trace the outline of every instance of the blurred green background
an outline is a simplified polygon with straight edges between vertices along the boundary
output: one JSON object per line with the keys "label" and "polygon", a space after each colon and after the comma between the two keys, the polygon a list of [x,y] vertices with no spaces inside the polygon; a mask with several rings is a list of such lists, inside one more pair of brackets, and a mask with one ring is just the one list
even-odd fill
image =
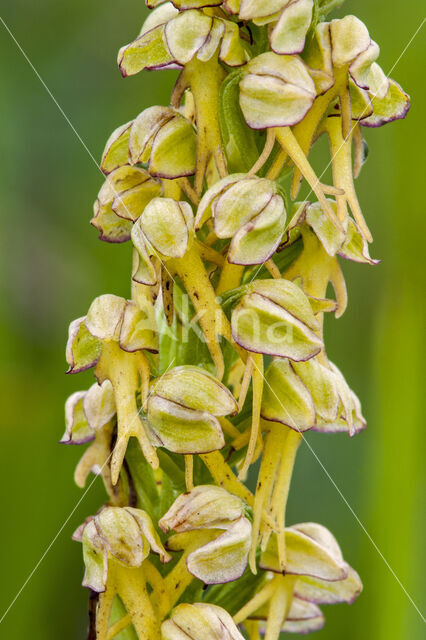
{"label": "blurred green background", "polygon": [[[73,469],[83,449],[57,445],[63,431],[63,403],[68,394],[91,385],[91,373],[65,377],[64,348],[69,321],[85,313],[92,298],[104,292],[128,295],[130,262],[129,245],[113,246],[97,241],[97,233],[89,224],[91,205],[102,182],[102,176],[2,24],[0,24],[0,191],[2,208],[0,330],[2,407],[0,430],[1,441],[0,618],[14,598],[74,508],[72,515],[0,625],[0,637],[10,640],[78,640],[86,638],[87,592],[79,587],[83,574],[80,545],[71,541],[71,533],[104,499],[99,480],[77,506],[82,494],[72,482]],[[348,0],[344,9],[363,18],[382,50],[380,62],[386,72],[397,62],[392,74],[412,96],[413,105],[407,120],[366,132],[371,155],[358,181],[359,197],[375,238],[371,254],[383,260],[378,267],[345,263],[351,306],[339,322],[331,318],[327,326],[327,350],[361,398],[369,429],[357,437],[308,435],[312,447],[409,594],[421,609],[425,602],[424,511],[420,502],[424,485],[424,381],[421,279],[424,265],[425,124],[424,114],[426,87],[421,69],[425,59],[426,25],[396,62],[424,17],[424,0],[391,3],[387,0]],[[136,35],[145,12],[143,0],[76,0],[72,2],[14,0],[2,3],[0,14],[97,160],[111,131],[151,104],[167,104],[174,77],[172,72],[145,73],[123,81],[116,67],[116,50]],[[289,521],[317,520],[336,533],[348,561],[360,572],[365,592],[350,609],[345,605],[326,608],[327,626],[316,635],[317,639],[420,639],[423,626],[420,616],[332,483],[307,447],[301,445],[289,508]]]}

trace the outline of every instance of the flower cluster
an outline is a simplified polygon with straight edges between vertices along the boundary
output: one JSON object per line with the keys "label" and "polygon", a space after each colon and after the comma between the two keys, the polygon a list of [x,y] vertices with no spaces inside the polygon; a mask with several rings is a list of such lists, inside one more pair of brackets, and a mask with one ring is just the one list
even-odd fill
{"label": "flower cluster", "polygon": [[[378,65],[379,48],[360,19],[352,15],[328,21],[327,15],[341,0],[149,0],[150,13],[136,39],[120,49],[118,60],[123,77],[164,67],[179,72],[168,106],[151,106],[112,132],[100,161],[105,180],[96,199],[92,224],[107,243],[127,243],[133,255],[130,299],[111,294],[97,296],[84,316],[71,323],[66,351],[70,375],[93,367],[96,381],[87,391],[75,391],[66,402],[64,444],[90,444],[76,468],[75,481],[83,487],[90,472],[101,475],[108,497],[105,505],[79,527],[74,537],[82,543],[86,570],[83,585],[91,589],[95,608],[89,636],[109,640],[131,625],[139,640],[207,640],[278,639],[281,631],[303,633],[319,629],[325,621],[318,605],[354,601],[363,587],[357,573],[345,562],[336,539],[324,526],[315,523],[287,524],[286,507],[297,451],[306,431],[357,434],[365,428],[360,402],[335,364],[328,359],[323,334],[324,314],[343,315],[347,304],[347,291],[341,267],[342,259],[375,266],[367,248],[372,239],[353,185],[366,159],[363,131],[405,117],[410,98]],[[311,148],[324,132],[330,145],[333,184],[323,184],[308,159]],[[259,460],[255,492],[245,483]],[[308,195],[296,202],[303,180],[310,188]]]}

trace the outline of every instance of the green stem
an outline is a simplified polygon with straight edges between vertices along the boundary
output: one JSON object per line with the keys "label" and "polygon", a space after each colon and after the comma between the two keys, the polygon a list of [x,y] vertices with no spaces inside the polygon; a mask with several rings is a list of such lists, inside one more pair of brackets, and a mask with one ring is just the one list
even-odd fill
{"label": "green stem", "polygon": [[194,97],[197,128],[197,167],[194,182],[194,190],[199,196],[202,191],[208,162],[212,156],[215,160],[220,178],[227,175],[226,163],[220,131],[218,110],[219,106],[219,93],[222,82],[226,74],[219,64],[217,59],[214,55],[209,61],[199,61],[196,56],[186,65],[184,73],[186,83],[188,84]]}

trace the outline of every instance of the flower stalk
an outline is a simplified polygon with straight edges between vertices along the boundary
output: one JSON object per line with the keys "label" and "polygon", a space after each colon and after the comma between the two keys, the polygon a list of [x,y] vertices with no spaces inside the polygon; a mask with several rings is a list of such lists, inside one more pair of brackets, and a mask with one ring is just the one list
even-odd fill
{"label": "flower stalk", "polygon": [[[363,131],[406,116],[410,98],[376,64],[380,49],[355,15],[329,21],[328,14],[342,0],[195,0],[149,1],[150,12],[138,37],[119,51],[118,65],[125,78],[144,70],[179,69],[169,106],[151,106],[114,130],[107,142],[100,166],[106,177],[94,206],[93,224],[104,242],[131,244],[130,300],[109,293],[95,298],[86,315],[71,323],[66,351],[70,374],[94,367],[96,382],[89,390],[72,393],[66,404],[66,430],[61,443],[89,445],[76,470],[75,481],[83,487],[90,472],[101,475],[107,492],[106,504],[76,530],[74,538],[82,543],[85,572],[83,585],[91,590],[91,639],[110,640],[129,627],[139,640],[259,640],[278,640],[281,632],[304,633],[320,629],[325,621],[318,605],[353,601],[363,588],[359,577],[344,559],[338,543],[328,529],[316,523],[288,524],[287,505],[298,448],[308,431],[356,434],[366,428],[359,401],[327,354],[323,331],[325,314],[343,315],[348,296],[340,263],[345,259],[374,266],[367,247],[372,238],[355,193],[355,181],[365,160]],[[307,156],[322,133],[328,136],[334,184],[324,185]],[[294,202],[304,179],[310,188],[309,201]],[[122,613],[118,620],[110,614],[118,608]],[[327,298],[330,282],[335,296]]]}

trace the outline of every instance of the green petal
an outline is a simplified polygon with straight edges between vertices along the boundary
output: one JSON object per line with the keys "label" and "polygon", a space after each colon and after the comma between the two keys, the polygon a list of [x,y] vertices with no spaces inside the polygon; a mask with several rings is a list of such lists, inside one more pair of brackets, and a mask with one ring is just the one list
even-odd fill
{"label": "green petal", "polygon": [[334,377],[332,372],[314,358],[305,362],[293,363],[292,367],[309,391],[314,403],[317,414],[324,420],[332,421],[336,419],[339,405],[339,398],[334,381]]}
{"label": "green petal", "polygon": [[73,321],[69,327],[69,335],[66,347],[66,359],[69,366],[68,373],[78,373],[94,366],[100,357],[102,346],[100,341],[89,332],[85,325],[86,316]]}
{"label": "green petal", "polygon": [[147,550],[144,546],[141,536],[140,530],[135,520],[125,509],[118,507],[107,507],[100,512],[95,518],[96,528],[108,549],[109,553],[125,565],[135,567],[139,567],[147,554]]}
{"label": "green petal", "polygon": [[284,8],[276,25],[271,33],[270,40],[272,50],[279,54],[291,54],[300,53],[304,48],[306,35],[312,20],[312,12],[314,4],[313,0],[297,0],[289,4]]}
{"label": "green petal", "polygon": [[154,443],[158,446],[162,446],[175,453],[186,454],[205,453],[220,449],[224,446],[225,442],[220,425],[216,418],[206,412],[187,409],[177,404],[158,396],[150,396],[148,403],[148,427],[151,432]]}
{"label": "green petal", "polygon": [[213,19],[202,12],[197,10],[189,10],[180,13],[172,20],[168,22],[165,28],[165,37],[167,45],[172,57],[180,64],[185,64],[190,61],[200,48],[204,45],[208,38],[213,25]]}
{"label": "green petal", "polygon": [[184,201],[178,202],[170,198],[155,198],[146,207],[140,219],[139,223],[144,236],[156,252],[162,256],[180,258],[184,256],[188,247],[189,241],[192,236],[193,230],[193,213],[190,205]]}
{"label": "green petal", "polygon": [[295,593],[305,600],[318,604],[333,604],[345,602],[351,604],[358,596],[362,589],[362,583],[356,571],[346,564],[347,576],[345,579],[333,582],[317,579],[305,576],[297,581],[295,588]]}
{"label": "green petal", "polygon": [[114,340],[118,341],[120,335],[121,325],[123,320],[123,316],[126,305],[126,299],[110,294],[105,294],[98,297],[92,302],[85,320],[86,327],[92,335],[100,340]]}
{"label": "green petal", "polygon": [[372,100],[373,114],[367,118],[361,121],[361,125],[369,127],[378,127],[397,119],[404,119],[410,107],[410,98],[395,81],[391,79],[388,92],[382,100],[373,96]]}
{"label": "green petal", "polygon": [[319,353],[322,347],[322,341],[302,322],[271,300],[254,292],[254,294],[244,295],[239,305],[233,310],[231,322],[232,334],[237,343],[244,348],[250,351],[289,358],[293,360],[305,360]]}
{"label": "green petal", "polygon": [[212,375],[203,369],[189,365],[185,365],[171,369],[152,383],[151,392],[188,408],[200,411],[205,411],[215,416],[222,416],[237,413],[237,403],[229,390],[218,380]]}
{"label": "green petal", "polygon": [[137,73],[144,69],[155,69],[167,66],[174,62],[174,58],[167,48],[164,35],[165,29],[164,25],[160,25],[145,33],[134,41],[120,49],[118,55],[118,65],[123,76],[129,76]]}
{"label": "green petal", "polygon": [[133,121],[130,121],[114,130],[107,142],[103,153],[100,167],[103,173],[107,174],[121,166],[127,164],[128,160],[128,145],[131,125]]}
{"label": "green petal", "polygon": [[187,119],[179,114],[162,126],[153,141],[149,163],[149,170],[152,175],[172,179],[184,176],[194,175],[196,167],[197,136],[192,125]]}
{"label": "green petal", "polygon": [[228,254],[228,260],[232,263],[247,265],[262,264],[273,254],[280,244],[285,229],[286,215],[285,205],[281,196],[275,195],[270,200],[263,210],[256,217],[245,224],[233,237]]}
{"label": "green petal", "polygon": [[87,587],[98,593],[105,591],[107,578],[107,552],[96,528],[93,519],[84,528],[82,539],[83,549],[83,558],[85,566],[85,573],[82,585]]}
{"label": "green petal", "polygon": [[202,529],[227,529],[231,523],[241,518],[244,514],[244,503],[240,498],[230,493],[223,488],[213,485],[198,485],[188,493],[180,494],[167,512],[159,521],[159,525],[164,532],[171,530],[179,533]]}
{"label": "green petal", "polygon": [[265,383],[262,401],[261,414],[263,418],[284,424],[298,431],[302,432],[313,427],[315,423],[315,408],[312,397],[300,378],[295,373],[287,360],[281,359],[275,359],[265,372]]}
{"label": "green petal", "polygon": [[138,306],[135,302],[127,301],[120,332],[119,343],[121,348],[126,351],[132,352],[144,349],[156,353],[158,352],[158,340],[152,322],[151,316]]}

